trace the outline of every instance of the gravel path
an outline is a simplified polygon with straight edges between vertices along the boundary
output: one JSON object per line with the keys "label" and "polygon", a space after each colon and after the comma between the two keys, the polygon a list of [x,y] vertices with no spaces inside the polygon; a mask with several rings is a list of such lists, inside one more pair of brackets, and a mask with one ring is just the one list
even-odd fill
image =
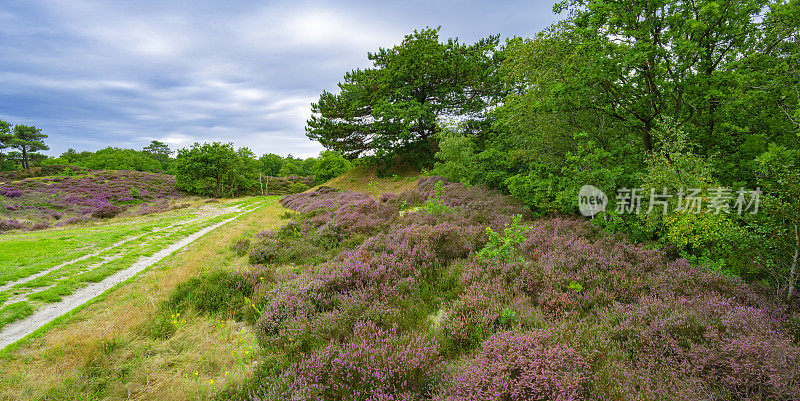
{"label": "gravel path", "polygon": [[[125,270],[121,270],[109,276],[97,283],[91,283],[77,290],[73,294],[63,297],[61,302],[45,305],[37,310],[34,314],[22,320],[7,325],[0,333],[0,350],[16,342],[53,320],[80,306],[105,292],[116,285],[126,281],[138,273],[158,262],[169,255],[193,242],[209,232],[243,215],[261,208],[272,202],[264,202],[258,206],[225,220],[202,229],[172,244],[149,257],[140,259]],[[231,208],[225,208],[222,212],[232,212]]]}

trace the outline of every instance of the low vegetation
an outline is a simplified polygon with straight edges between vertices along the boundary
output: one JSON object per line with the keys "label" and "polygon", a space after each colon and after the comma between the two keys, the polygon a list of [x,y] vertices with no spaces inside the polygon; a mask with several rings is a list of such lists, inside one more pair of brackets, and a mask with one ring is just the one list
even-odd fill
{"label": "low vegetation", "polygon": [[[201,311],[184,308],[199,297],[183,299],[184,289],[197,287],[197,294],[208,294],[232,272],[246,267],[247,257],[228,250],[232,238],[247,238],[265,227],[276,227],[281,221],[277,216],[286,211],[274,199],[258,197],[234,201],[222,200],[213,207],[227,207],[240,202],[260,207],[207,234],[186,248],[168,257],[116,289],[85,305],[81,310],[71,313],[48,330],[0,354],[0,398],[9,399],[207,399],[245,379],[253,370],[258,346],[251,331],[223,310],[237,290],[219,287],[224,296],[203,298],[209,306]],[[117,226],[106,221],[95,223],[94,231],[88,229],[82,234],[112,232]],[[58,237],[57,229],[24,234],[42,238]],[[168,215],[142,217],[155,221]],[[207,287],[196,286],[198,281],[207,279]],[[86,237],[85,242],[97,240]],[[23,233],[8,233],[12,236]]]}
{"label": "low vegetation", "polygon": [[62,167],[57,175],[26,178],[19,180],[0,179],[0,232],[15,229],[25,229],[30,230],[81,223],[91,220],[108,218],[123,214],[132,215],[139,215],[170,210],[176,206],[176,201],[186,196],[175,188],[174,177],[165,174],[137,172],[133,171],[81,170],[74,171],[69,167]]}
{"label": "low vegetation", "polygon": [[[657,399],[667,394],[680,399],[702,399],[709,393],[728,399],[793,399],[800,396],[800,338],[798,313],[776,301],[768,288],[696,267],[657,247],[637,244],[578,219],[550,218],[532,221],[524,207],[510,198],[481,189],[430,177],[421,179],[413,190],[377,197],[325,187],[284,198],[281,204],[296,211],[282,228],[256,233],[249,242],[251,268],[238,274],[200,277],[190,284],[205,297],[191,297],[188,287],[174,293],[171,305],[180,305],[183,313],[194,310],[236,316],[252,324],[260,347],[255,374],[242,384],[219,393],[219,398],[284,399],[377,399],[384,397],[445,400],[470,398],[523,400],[552,397],[559,399]],[[430,210],[432,200],[440,205]]]}

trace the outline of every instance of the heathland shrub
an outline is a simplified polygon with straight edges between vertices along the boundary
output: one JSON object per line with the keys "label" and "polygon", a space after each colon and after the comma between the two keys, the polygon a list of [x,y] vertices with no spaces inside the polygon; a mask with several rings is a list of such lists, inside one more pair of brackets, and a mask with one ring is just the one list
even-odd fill
{"label": "heathland shrub", "polygon": [[578,348],[554,340],[552,334],[542,329],[527,332],[509,331],[498,333],[484,342],[479,353],[474,357],[468,358],[454,373],[452,377],[441,385],[434,400],[578,400],[586,398],[586,387],[591,377],[589,360]]}
{"label": "heathland shrub", "polygon": [[[248,282],[253,283],[251,310],[257,310],[256,337],[275,361],[253,395],[267,399],[472,399],[480,400],[575,399],[704,399],[712,395],[721,399],[800,399],[800,352],[796,312],[774,300],[767,289],[693,265],[669,252],[603,232],[586,220],[552,218],[523,223],[524,210],[512,200],[478,187],[470,188],[428,176],[412,191],[375,200],[369,195],[325,188],[284,198],[281,203],[297,212],[281,230],[257,233],[251,253],[254,262],[292,260],[305,266],[255,266]],[[401,206],[411,200],[422,206],[434,196],[451,212],[430,213]],[[325,254],[309,263],[308,253]],[[254,275],[267,275],[265,280],[252,281]]]}
{"label": "heathland shrub", "polygon": [[122,208],[118,206],[111,204],[107,203],[99,206],[91,211],[91,216],[97,218],[110,218],[115,216],[122,212]]}
{"label": "heathland shrub", "polygon": [[24,227],[23,224],[16,220],[12,219],[2,219],[4,220],[0,220],[0,232],[18,229],[22,229]]}
{"label": "heathland shrub", "polygon": [[288,238],[281,238],[274,237],[270,238],[263,238],[252,245],[249,255],[251,264],[285,264],[289,263],[304,264],[311,264],[320,262],[324,256],[322,249],[307,241],[298,241]]}
{"label": "heathland shrub", "polygon": [[382,329],[370,323],[358,322],[353,329],[353,339],[341,345],[333,344],[324,347],[291,366],[278,378],[253,398],[261,400],[415,400],[428,398],[442,375],[441,359],[436,343],[423,337],[405,336],[399,334],[396,328]]}
{"label": "heathland shrub", "polygon": [[[174,179],[171,175],[130,171],[94,171],[82,170],[80,175],[62,175],[38,178],[31,178],[4,183],[0,190],[14,198],[5,197],[3,202],[5,211],[10,212],[9,217],[31,220],[27,227],[42,228],[46,226],[34,224],[44,222],[61,226],[80,221],[82,217],[109,218],[117,215],[125,210],[135,208],[134,214],[155,213],[171,209],[171,199],[181,198],[182,194],[175,188]],[[56,168],[55,173],[62,171]]]}

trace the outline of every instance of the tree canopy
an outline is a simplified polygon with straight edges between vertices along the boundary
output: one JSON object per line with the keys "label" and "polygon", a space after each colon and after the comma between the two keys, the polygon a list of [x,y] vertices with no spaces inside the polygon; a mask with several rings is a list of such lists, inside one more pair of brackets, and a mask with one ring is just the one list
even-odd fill
{"label": "tree canopy", "polygon": [[[29,169],[31,157],[37,158],[37,156],[33,156],[38,150],[47,150],[50,148],[43,142],[47,135],[41,132],[42,130],[33,126],[19,125],[15,125],[12,130],[10,124],[4,121],[0,121],[0,150],[7,148],[13,148],[20,151],[20,161],[23,169]],[[15,156],[11,155],[12,159]]]}
{"label": "tree canopy", "polygon": [[502,57],[497,48],[499,40],[497,36],[488,37],[470,45],[463,44],[454,38],[442,43],[439,39],[439,29],[423,29],[406,36],[401,45],[367,54],[375,67],[350,71],[338,85],[339,93],[323,92],[318,101],[312,105],[313,115],[307,123],[307,137],[317,141],[330,150],[334,150],[349,158],[370,154],[382,156],[401,153],[431,157],[435,149],[435,136],[439,119],[458,118],[465,120],[468,126],[479,125],[487,119],[487,113],[500,97],[501,91],[497,69]]}

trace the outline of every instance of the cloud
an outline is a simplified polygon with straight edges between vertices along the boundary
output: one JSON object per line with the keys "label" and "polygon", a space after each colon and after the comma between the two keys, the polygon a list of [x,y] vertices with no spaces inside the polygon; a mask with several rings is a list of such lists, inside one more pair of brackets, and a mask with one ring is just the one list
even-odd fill
{"label": "cloud", "polygon": [[443,36],[458,36],[468,42],[490,34],[527,35],[549,24],[549,6],[532,5],[527,2],[500,3],[408,1],[398,5],[378,2],[277,1],[271,2],[218,2],[190,0],[125,2],[78,0],[66,2],[53,0],[38,2],[11,2],[0,11],[0,119],[39,126],[49,135],[50,154],[56,155],[69,148],[92,150],[108,146],[141,148],[154,138],[179,148],[197,141],[225,141],[248,147],[258,154],[269,152],[307,156],[317,154],[323,147],[305,138],[305,122],[310,116],[310,105],[323,90],[333,90],[346,71],[370,66],[365,53],[398,43],[414,28],[443,25]]}

